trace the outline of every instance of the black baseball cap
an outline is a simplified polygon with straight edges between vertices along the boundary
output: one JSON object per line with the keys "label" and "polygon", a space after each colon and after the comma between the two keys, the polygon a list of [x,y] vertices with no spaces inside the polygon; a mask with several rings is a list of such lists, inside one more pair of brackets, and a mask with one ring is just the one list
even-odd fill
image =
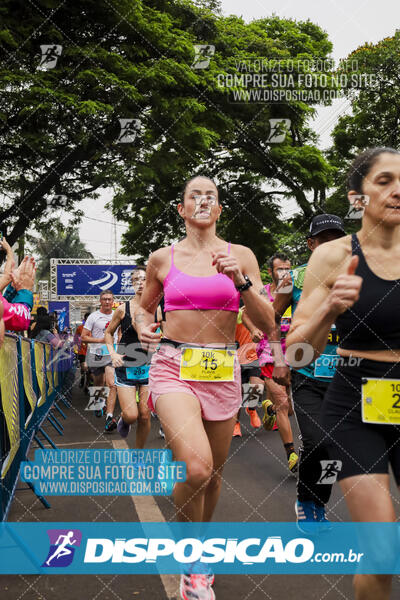
{"label": "black baseball cap", "polygon": [[313,218],[310,224],[309,233],[307,237],[314,237],[324,231],[329,230],[337,230],[341,232],[343,236],[347,234],[344,229],[344,224],[341,218],[335,215],[329,214],[320,214]]}

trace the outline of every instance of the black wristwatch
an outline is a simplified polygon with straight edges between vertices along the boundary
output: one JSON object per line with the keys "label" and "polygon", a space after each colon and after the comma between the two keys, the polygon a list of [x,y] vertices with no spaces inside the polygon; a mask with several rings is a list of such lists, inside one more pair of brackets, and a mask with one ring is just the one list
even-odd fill
{"label": "black wristwatch", "polygon": [[244,275],[245,283],[239,286],[235,286],[237,290],[241,293],[245,291],[251,287],[253,285],[251,281],[247,275]]}

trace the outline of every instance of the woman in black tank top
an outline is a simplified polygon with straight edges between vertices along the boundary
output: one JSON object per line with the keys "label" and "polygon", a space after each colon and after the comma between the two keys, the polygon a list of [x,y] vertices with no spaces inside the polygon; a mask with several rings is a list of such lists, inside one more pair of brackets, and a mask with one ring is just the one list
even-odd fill
{"label": "woman in black tank top", "polygon": [[[362,226],[358,233],[323,245],[314,253],[307,269],[303,293],[295,314],[287,340],[287,347],[300,343],[313,346],[315,355],[322,351],[331,324],[336,323],[339,340],[337,369],[324,400],[323,426],[330,457],[330,474],[339,480],[352,520],[369,522],[396,521],[396,514],[390,493],[389,464],[399,487],[400,480],[400,152],[389,148],[374,148],[363,153],[354,162],[348,174],[348,199],[364,206]],[[355,575],[354,582],[357,599],[390,599],[391,573],[400,550],[398,533],[381,529],[368,536],[360,549],[372,562],[371,570],[383,575]]]}
{"label": "woman in black tank top", "polygon": [[[132,285],[135,291],[135,296],[129,301],[117,308],[106,331],[106,342],[110,352],[112,363],[115,368],[115,379],[121,410],[121,416],[118,422],[117,429],[121,436],[127,438],[132,424],[137,423],[135,448],[143,448],[149,433],[151,425],[149,409],[147,405],[148,395],[148,375],[151,356],[141,347],[134,324],[135,312],[139,306],[145,280],[145,269],[136,268],[132,273]],[[112,335],[120,326],[121,336],[116,352],[112,343]]]}
{"label": "woman in black tank top", "polygon": [[[352,255],[358,256],[358,265],[355,273],[363,279],[362,290],[359,298],[351,308],[338,316],[336,320],[336,326],[340,341],[340,348],[347,350],[358,350],[362,351],[377,350],[400,350],[400,319],[394,319],[392,309],[400,306],[400,279],[388,280],[377,275],[369,267],[361,247],[357,234],[353,234],[351,239],[352,249]],[[393,359],[398,358],[393,352]]]}

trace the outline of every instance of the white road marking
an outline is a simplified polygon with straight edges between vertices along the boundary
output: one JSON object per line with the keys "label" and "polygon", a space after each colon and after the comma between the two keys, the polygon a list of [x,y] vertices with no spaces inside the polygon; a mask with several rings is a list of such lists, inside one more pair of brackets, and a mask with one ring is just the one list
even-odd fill
{"label": "white road marking", "polygon": [[[165,519],[156,502],[153,496],[130,496],[136,511],[141,522],[165,522]],[[179,597],[179,590],[180,578],[178,575],[164,574],[159,574],[168,600],[173,600]],[[129,449],[127,443],[123,439],[119,440],[112,440],[113,447],[116,449]]]}

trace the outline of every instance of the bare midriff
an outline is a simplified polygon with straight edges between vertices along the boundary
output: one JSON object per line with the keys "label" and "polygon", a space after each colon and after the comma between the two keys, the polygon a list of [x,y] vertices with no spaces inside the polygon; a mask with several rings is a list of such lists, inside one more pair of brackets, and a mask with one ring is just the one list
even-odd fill
{"label": "bare midriff", "polygon": [[235,330],[237,318],[237,313],[232,311],[210,310],[175,310],[166,313],[166,322],[163,333],[164,337],[172,340],[202,345],[208,345],[214,343],[223,344],[232,344],[235,340]]}
{"label": "bare midriff", "polygon": [[347,357],[351,356],[384,362],[400,362],[400,349],[392,350],[370,350],[366,351],[358,350],[351,350],[338,348],[337,352],[339,356]]}

